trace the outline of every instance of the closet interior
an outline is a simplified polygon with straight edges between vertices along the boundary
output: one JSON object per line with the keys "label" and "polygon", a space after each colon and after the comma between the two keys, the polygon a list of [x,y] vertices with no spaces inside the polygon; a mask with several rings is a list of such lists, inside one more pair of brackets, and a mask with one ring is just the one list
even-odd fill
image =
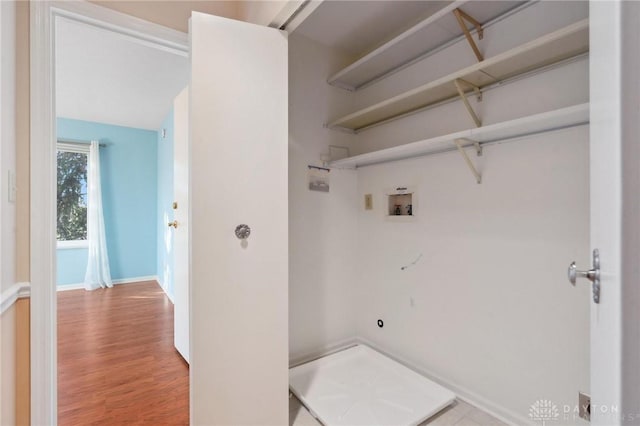
{"label": "closet interior", "polygon": [[[589,264],[589,9],[587,1],[323,1],[289,36],[289,346],[292,371],[319,357],[359,345],[372,348],[508,423],[530,424],[529,408],[541,398],[553,401],[559,407],[577,405],[578,392],[589,392],[589,289],[566,285],[566,259],[578,258],[582,264]],[[312,170],[325,168],[327,191],[310,190]],[[571,415],[564,424],[580,424],[583,420]],[[326,412],[313,413],[327,424]],[[304,390],[293,389],[304,402]]]}

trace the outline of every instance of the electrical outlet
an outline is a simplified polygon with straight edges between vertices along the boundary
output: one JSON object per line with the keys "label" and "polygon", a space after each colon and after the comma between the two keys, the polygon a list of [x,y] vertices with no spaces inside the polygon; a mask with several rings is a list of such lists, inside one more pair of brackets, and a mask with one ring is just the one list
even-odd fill
{"label": "electrical outlet", "polygon": [[365,210],[371,210],[373,209],[373,205],[372,194],[365,194]]}
{"label": "electrical outlet", "polygon": [[590,421],[590,395],[584,394],[586,393],[579,392],[579,417],[587,421]]}

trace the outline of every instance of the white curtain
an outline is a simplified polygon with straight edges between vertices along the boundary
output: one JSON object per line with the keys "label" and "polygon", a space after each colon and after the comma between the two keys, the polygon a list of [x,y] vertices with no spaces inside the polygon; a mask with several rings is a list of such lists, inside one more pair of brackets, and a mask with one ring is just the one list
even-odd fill
{"label": "white curtain", "polygon": [[110,274],[109,263],[106,242],[103,211],[102,204],[102,197],[100,175],[100,166],[99,143],[92,140],[90,148],[88,162],[87,185],[88,200],[87,207],[87,229],[88,251],[88,260],[84,283],[86,290],[93,290],[102,287],[112,287],[113,285]]}

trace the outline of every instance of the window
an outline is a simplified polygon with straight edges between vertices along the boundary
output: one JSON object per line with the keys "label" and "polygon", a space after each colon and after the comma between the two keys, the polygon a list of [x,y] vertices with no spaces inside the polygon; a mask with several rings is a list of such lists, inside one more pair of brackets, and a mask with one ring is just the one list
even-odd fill
{"label": "window", "polygon": [[79,247],[86,246],[87,232],[87,177],[88,147],[78,144],[58,143],[57,150],[57,238],[59,247]]}

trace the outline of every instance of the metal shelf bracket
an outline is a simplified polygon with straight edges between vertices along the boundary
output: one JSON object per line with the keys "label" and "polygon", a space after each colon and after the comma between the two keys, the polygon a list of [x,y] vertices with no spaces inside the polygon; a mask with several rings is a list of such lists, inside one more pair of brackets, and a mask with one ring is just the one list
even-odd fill
{"label": "metal shelf bracket", "polygon": [[482,94],[480,88],[465,80],[459,78],[454,80],[454,84],[460,97],[464,104],[467,110],[474,122],[477,127],[481,127],[482,124],[481,121],[471,106],[469,102],[462,86],[463,84],[467,86],[472,88],[476,94],[477,100],[482,102]]}
{"label": "metal shelf bracket", "polygon": [[474,26],[477,32],[479,40],[483,40],[483,31],[482,24],[466,13],[457,7],[453,12],[466,38],[479,62],[482,62],[484,59],[482,54],[478,48],[465,22],[465,20],[470,23]]}
{"label": "metal shelf bracket", "polygon": [[479,142],[466,139],[455,139],[454,142],[458,150],[462,156],[466,163],[468,167],[476,179],[477,183],[481,185],[481,175],[469,157],[462,145],[463,142],[473,142],[476,152],[477,157],[482,155],[482,148]]}
{"label": "metal shelf bracket", "polygon": [[323,123],[322,127],[326,129],[338,131],[343,133],[352,134],[356,134],[357,132],[356,130],[341,126],[331,126],[327,123]]}
{"label": "metal shelf bracket", "polygon": [[480,143],[478,142],[474,142],[474,146],[476,150],[476,154],[478,157],[482,156],[483,152],[483,149]]}

